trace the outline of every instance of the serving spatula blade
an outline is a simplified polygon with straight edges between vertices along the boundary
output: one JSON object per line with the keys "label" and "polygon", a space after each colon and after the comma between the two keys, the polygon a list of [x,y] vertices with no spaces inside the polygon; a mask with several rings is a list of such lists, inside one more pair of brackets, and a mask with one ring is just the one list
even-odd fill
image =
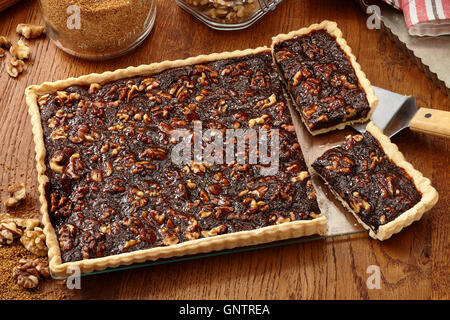
{"label": "serving spatula blade", "polygon": [[[394,136],[395,134],[408,127],[412,119],[417,112],[416,100],[414,97],[402,95],[388,90],[373,86],[376,95],[379,100],[378,105],[371,117],[371,119],[379,128],[383,130],[384,134],[390,137]],[[357,124],[351,126],[360,132],[365,132],[367,123]]]}

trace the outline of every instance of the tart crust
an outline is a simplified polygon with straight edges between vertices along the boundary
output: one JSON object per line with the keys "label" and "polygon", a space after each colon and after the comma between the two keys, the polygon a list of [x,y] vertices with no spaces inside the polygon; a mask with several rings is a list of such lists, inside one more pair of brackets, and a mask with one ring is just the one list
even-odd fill
{"label": "tart crust", "polygon": [[[366,131],[370,133],[378,142],[380,146],[388,158],[397,166],[403,169],[411,178],[416,188],[422,195],[421,200],[412,207],[393,220],[385,224],[380,226],[376,232],[369,226],[360,219],[358,215],[338,193],[332,189],[330,185],[326,183],[333,194],[342,204],[356,219],[366,230],[369,230],[369,234],[373,239],[384,240],[389,239],[392,235],[399,232],[404,228],[421,219],[424,213],[432,208],[438,200],[438,193],[435,188],[431,185],[431,181],[420,172],[413,167],[412,164],[407,161],[399,150],[396,144],[392,143],[389,137],[383,134],[382,130],[375,125],[371,120],[366,127]],[[322,176],[320,177],[326,182]]]}
{"label": "tart crust", "polygon": [[[348,121],[330,127],[317,130],[310,130],[303,117],[303,116],[300,117],[308,130],[312,135],[317,135],[336,130],[344,129],[347,126],[358,123],[362,123],[368,121],[375,110],[379,101],[375,94],[370,82],[361,68],[360,64],[357,62],[355,57],[343,36],[342,31],[337,27],[337,23],[332,21],[325,20],[318,24],[313,24],[308,27],[304,28],[284,34],[280,34],[272,38],[272,45],[271,45],[274,62],[277,65],[274,53],[275,46],[279,43],[293,38],[299,36],[307,35],[313,31],[320,30],[324,30],[329,34],[333,36],[339,46],[347,56],[353,68],[358,79],[359,84],[366,94],[367,99],[370,107],[370,110],[365,118]],[[290,93],[289,93],[297,110],[301,113],[298,106],[296,105],[295,100]]]}
{"label": "tart crust", "polygon": [[202,253],[258,244],[316,234],[325,235],[327,228],[327,219],[321,214],[312,220],[295,221],[261,228],[248,231],[243,231],[183,242],[175,245],[141,250],[99,258],[95,258],[72,262],[62,262],[61,251],[56,233],[50,219],[46,194],[46,190],[49,184],[49,179],[46,174],[44,136],[38,104],[39,96],[53,93],[73,85],[88,85],[94,83],[103,83],[136,76],[146,76],[158,73],[167,69],[224,59],[239,57],[266,52],[270,53],[270,49],[266,47],[198,56],[182,60],[168,61],[135,67],[130,67],[100,74],[95,73],[75,78],[29,86],[26,90],[26,100],[31,118],[32,129],[34,138],[40,197],[42,220],[48,249],[49,266],[53,276],[58,277],[67,277],[73,272],[74,268],[79,268],[81,273],[87,273],[108,268],[115,268],[121,265],[129,265],[135,263],[141,263],[146,261]]}

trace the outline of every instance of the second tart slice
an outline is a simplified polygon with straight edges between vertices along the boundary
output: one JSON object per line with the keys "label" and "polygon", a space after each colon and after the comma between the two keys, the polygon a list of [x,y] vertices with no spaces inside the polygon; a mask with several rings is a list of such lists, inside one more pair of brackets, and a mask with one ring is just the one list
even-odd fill
{"label": "second tart slice", "polygon": [[309,132],[314,135],[338,129],[342,129],[346,126],[355,123],[368,121],[378,102],[370,83],[361,69],[335,22],[324,21],[319,24],[314,24],[309,27],[273,37],[272,48],[274,59],[287,85],[290,94]]}
{"label": "second tart slice", "polygon": [[329,149],[311,165],[314,169],[325,181],[335,195],[342,203],[370,233],[372,237],[381,240],[389,239],[394,233],[400,232],[403,228],[420,219],[424,213],[432,208],[438,200],[438,193],[431,185],[430,180],[426,178],[408,162],[405,159],[400,151],[380,129],[370,122],[363,134],[348,135],[345,144]]}

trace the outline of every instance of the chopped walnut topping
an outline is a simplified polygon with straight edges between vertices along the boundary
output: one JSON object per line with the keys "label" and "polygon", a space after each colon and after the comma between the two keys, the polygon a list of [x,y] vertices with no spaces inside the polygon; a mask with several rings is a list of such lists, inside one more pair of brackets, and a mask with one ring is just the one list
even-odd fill
{"label": "chopped walnut topping", "polygon": [[226,225],[222,224],[208,231],[203,231],[201,232],[204,237],[209,237],[219,235],[225,233],[227,229]]}
{"label": "chopped walnut topping", "polygon": [[210,201],[210,199],[207,192],[204,190],[200,190],[200,194],[199,194],[202,201],[205,202],[205,203]]}
{"label": "chopped walnut topping", "polygon": [[127,241],[123,247],[124,251],[125,250],[139,243],[140,241],[134,239],[130,239],[132,240]]}
{"label": "chopped walnut topping", "polygon": [[291,220],[289,217],[285,218],[281,216],[276,219],[276,224],[280,224],[288,222],[292,221]]}
{"label": "chopped walnut topping", "polygon": [[250,192],[258,198],[262,198],[266,192],[267,192],[268,188],[267,186],[261,186],[256,189]]}
{"label": "chopped walnut topping", "polygon": [[102,88],[102,86],[100,84],[96,83],[92,83],[89,88],[88,92],[91,94],[95,93],[98,90]]}
{"label": "chopped walnut topping", "polygon": [[169,232],[167,227],[165,227],[161,229],[161,232],[163,236],[163,244],[167,246],[174,245],[178,243],[180,241],[176,233]]}
{"label": "chopped walnut topping", "polygon": [[356,115],[357,115],[357,110],[354,108],[350,106],[347,106],[345,109],[345,113],[344,120],[346,120],[352,118]]}
{"label": "chopped walnut topping", "polygon": [[189,220],[189,225],[186,230],[185,233],[185,235],[186,239],[190,240],[194,240],[199,238],[200,236],[200,227],[196,219],[192,217]]}
{"label": "chopped walnut topping", "polygon": [[264,114],[258,118],[250,119],[248,123],[251,128],[257,124],[264,124],[266,120],[270,118],[270,116],[266,114]]}
{"label": "chopped walnut topping", "polygon": [[254,107],[259,108],[260,108],[261,111],[269,107],[270,107],[276,103],[276,95],[274,94],[272,94],[269,98],[261,101]]}
{"label": "chopped walnut topping", "polygon": [[292,178],[291,181],[294,182],[302,181],[308,177],[309,177],[309,173],[306,171],[301,171],[298,175]]}
{"label": "chopped walnut topping", "polygon": [[200,212],[198,213],[200,217],[204,219],[212,215],[212,211],[208,211],[200,210],[202,211],[198,211]]}
{"label": "chopped walnut topping", "polygon": [[54,140],[63,140],[67,138],[68,134],[68,132],[71,128],[71,127],[67,125],[64,125],[60,127],[53,130],[51,134],[50,133],[50,138]]}
{"label": "chopped walnut topping", "polygon": [[194,173],[199,174],[204,173],[206,172],[206,168],[204,164],[202,163],[197,163],[193,162],[191,165],[191,169]]}
{"label": "chopped walnut topping", "polygon": [[52,156],[49,161],[49,165],[51,170],[58,173],[63,173],[65,167],[64,164],[68,159],[70,155],[71,151],[69,150],[57,150]]}
{"label": "chopped walnut topping", "polygon": [[187,187],[190,189],[195,189],[197,185],[190,180],[188,180],[187,183]]}
{"label": "chopped walnut topping", "polygon": [[145,86],[145,90],[148,91],[154,89],[159,88],[160,85],[158,81],[155,80],[157,79],[151,78],[147,78],[143,80],[142,79],[141,84]]}
{"label": "chopped walnut topping", "polygon": [[223,191],[222,187],[218,184],[213,184],[208,187],[209,192],[214,195],[220,195]]}
{"label": "chopped walnut topping", "polygon": [[43,26],[38,25],[26,24],[20,23],[22,24],[18,24],[16,28],[16,32],[20,35],[21,35],[27,39],[33,39],[38,37],[42,35],[45,31],[45,27]]}
{"label": "chopped walnut topping", "polygon": [[305,69],[306,70],[301,70],[296,73],[293,79],[293,86],[297,86],[300,82],[303,77],[308,77],[312,74],[310,72]]}
{"label": "chopped walnut topping", "polygon": [[324,114],[322,114],[318,117],[317,121],[322,122],[320,121],[324,122],[328,122],[329,120],[329,119],[328,115]]}
{"label": "chopped walnut topping", "polygon": [[239,194],[239,196],[243,196],[249,193],[250,190],[248,189],[244,189],[246,190],[242,190]]}
{"label": "chopped walnut topping", "polygon": [[366,200],[362,199],[359,200],[355,199],[351,199],[349,203],[350,207],[357,213],[360,213],[361,209],[363,209],[366,211],[370,211],[371,207],[370,205]]}

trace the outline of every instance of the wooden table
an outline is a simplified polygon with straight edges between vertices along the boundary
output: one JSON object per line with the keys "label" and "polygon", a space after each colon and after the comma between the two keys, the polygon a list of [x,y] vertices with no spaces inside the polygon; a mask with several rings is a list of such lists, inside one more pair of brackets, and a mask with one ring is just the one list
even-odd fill
{"label": "wooden table", "polygon": [[[420,221],[384,242],[369,239],[366,234],[272,248],[93,276],[82,278],[81,290],[68,291],[67,297],[78,299],[309,299],[448,299],[450,295],[449,242],[450,236],[449,205],[449,154],[450,141],[404,130],[393,139],[410,162],[432,180],[440,195],[439,203]],[[78,60],[60,51],[47,39],[30,40],[32,55],[26,71],[17,79],[10,78],[6,73],[3,60],[0,67],[0,185],[3,196],[8,184],[24,181],[31,195],[29,201],[32,209],[38,211],[39,207],[32,135],[24,97],[24,88],[28,85],[96,72],[170,59],[177,59],[200,54],[268,45],[272,36],[327,19],[337,21],[363,69],[373,84],[396,92],[415,96],[420,107],[450,110],[450,101],[387,37],[381,30],[368,30],[366,26],[367,17],[354,2],[327,0],[286,0],[274,11],[246,30],[234,32],[219,32],[210,29],[176,6],[175,1],[159,0],[155,28],[142,46],[125,57],[100,63]],[[7,35],[14,41],[19,40],[14,28],[19,23],[43,23],[37,1],[25,0],[0,14],[0,35]],[[368,289],[365,282],[369,276],[366,269],[371,265],[379,266],[381,273],[381,289]],[[62,285],[53,281],[49,287]]]}

